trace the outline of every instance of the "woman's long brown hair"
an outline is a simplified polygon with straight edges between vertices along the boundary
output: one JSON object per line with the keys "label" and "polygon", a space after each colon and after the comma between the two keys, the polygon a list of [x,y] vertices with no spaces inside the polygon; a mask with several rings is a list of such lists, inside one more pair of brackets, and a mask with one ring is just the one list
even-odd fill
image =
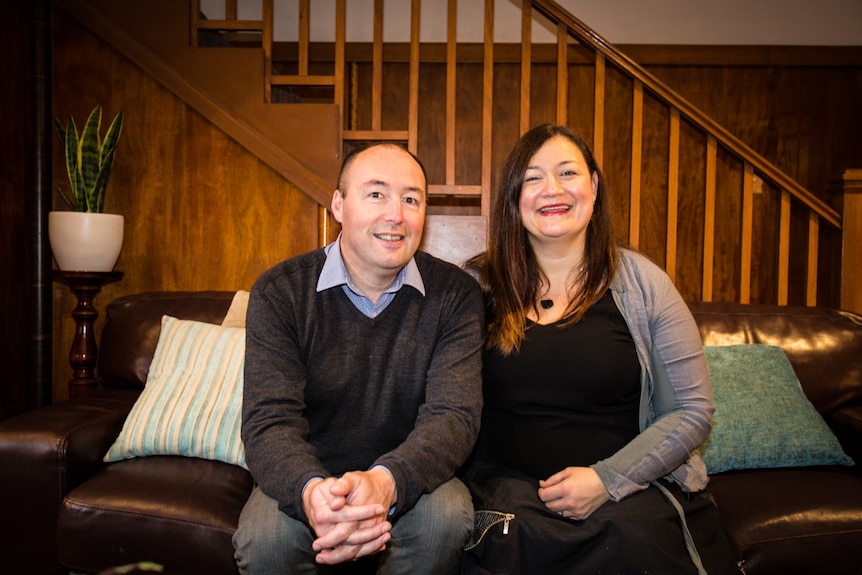
{"label": "woman's long brown hair", "polygon": [[595,173],[598,180],[597,195],[592,218],[588,226],[583,265],[578,280],[582,287],[578,294],[570,294],[563,325],[570,325],[579,321],[589,307],[604,295],[616,270],[617,252],[604,178],[591,149],[580,134],[565,126],[545,124],[533,128],[524,134],[512,149],[505,164],[491,216],[489,250],[470,261],[467,265],[477,271],[486,296],[488,316],[488,335],[487,346],[507,355],[519,349],[527,328],[526,315],[531,308],[538,315],[536,304],[540,287],[547,279],[539,266],[521,219],[519,204],[525,173],[532,158],[547,141],[558,136],[565,137],[578,147],[585,159],[591,176]]}

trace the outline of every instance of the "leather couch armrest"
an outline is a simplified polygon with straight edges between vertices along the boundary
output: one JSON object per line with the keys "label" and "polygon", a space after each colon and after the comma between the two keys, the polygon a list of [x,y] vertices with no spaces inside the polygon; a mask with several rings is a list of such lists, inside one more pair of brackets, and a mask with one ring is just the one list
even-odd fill
{"label": "leather couch armrest", "polygon": [[[66,494],[103,466],[102,458],[119,433],[126,418],[140,391],[101,389],[88,394],[19,415],[0,423],[0,544],[0,556],[12,559],[11,572],[44,573],[57,572],[55,533],[59,508]],[[19,571],[15,569],[16,557],[26,562]]]}
{"label": "leather couch armrest", "polygon": [[862,472],[862,404],[856,404],[843,407],[835,411],[827,418],[828,422],[835,433],[845,451],[855,462],[855,469]]}

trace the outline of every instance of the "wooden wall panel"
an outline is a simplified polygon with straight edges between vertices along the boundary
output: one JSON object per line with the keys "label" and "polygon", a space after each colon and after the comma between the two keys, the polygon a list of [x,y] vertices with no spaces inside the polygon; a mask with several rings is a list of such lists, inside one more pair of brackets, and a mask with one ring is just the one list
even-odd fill
{"label": "wooden wall panel", "polygon": [[739,296],[741,252],[740,248],[742,203],[742,167],[740,162],[719,149],[717,156],[716,208],[715,223],[715,255],[713,269],[713,301],[737,301]]}
{"label": "wooden wall panel", "polygon": [[520,68],[519,64],[511,64],[501,65],[497,64],[495,68],[494,76],[493,121],[494,128],[492,148],[491,193],[491,205],[493,209],[501,174],[501,169],[512,148],[520,136],[519,115],[519,100]]}
{"label": "wooden wall panel", "polygon": [[[417,154],[422,160],[428,174],[429,181],[444,183],[446,176],[445,150],[446,138],[446,64],[429,63],[420,65],[419,88],[419,106]],[[406,111],[406,100],[407,94],[405,90],[404,108]]]}
{"label": "wooden wall panel", "polygon": [[[480,186],[482,177],[482,135],[483,76],[480,65],[458,65],[456,76],[456,110],[455,114],[456,144],[456,166],[455,170],[456,184]],[[479,198],[474,201],[479,207]]]}
{"label": "wooden wall panel", "polygon": [[556,112],[557,73],[555,65],[544,64],[540,65],[534,64],[531,73],[530,100],[530,127],[549,122],[555,123],[557,121]]}
{"label": "wooden wall panel", "polygon": [[593,142],[594,134],[594,120],[593,122],[595,95],[595,66],[570,66],[568,77],[569,81],[568,124],[579,131],[583,135],[587,142]]}
{"label": "wooden wall panel", "polygon": [[[120,295],[153,290],[233,290],[250,288],[257,276],[280,260],[316,248],[318,240],[318,205],[274,172],[164,88],[73,21],[60,17],[54,26],[54,114],[65,119],[71,112],[80,126],[93,106],[100,102],[111,117],[122,107],[125,111],[125,121],[104,208],[127,218],[124,245],[116,269],[126,273],[121,282],[107,286],[95,301],[101,317],[95,332],[99,335],[107,303]],[[55,287],[54,334],[55,400],[66,396],[65,381],[72,375],[67,360],[74,328],[70,313],[75,301],[66,288],[58,283]],[[55,187],[66,183],[62,156],[58,148],[54,155]],[[62,208],[59,197],[55,198],[55,208]]]}
{"label": "wooden wall panel", "polygon": [[632,81],[625,77],[614,67],[608,66],[606,70],[605,111],[606,109],[605,126],[604,159],[602,167],[610,197],[616,231],[623,241],[628,242],[629,200],[631,176],[631,151],[633,98]]}
{"label": "wooden wall panel", "polygon": [[781,192],[775,188],[764,183],[755,184],[753,198],[753,222],[752,271],[751,301],[767,303],[775,303],[778,286],[778,260],[777,256],[779,248],[779,217]]}
{"label": "wooden wall panel", "polygon": [[702,228],[705,206],[706,146],[706,137],[688,122],[680,121],[680,166],[688,166],[688,169],[680,169],[679,195],[679,215],[677,246],[677,263],[676,286],[684,298],[690,300],[699,300],[701,292],[704,241]]}
{"label": "wooden wall panel", "polygon": [[642,150],[641,204],[640,209],[641,219],[639,229],[639,249],[663,267],[666,263],[667,227],[668,168],[669,146],[669,109],[645,95],[644,100],[644,117]]}
{"label": "wooden wall panel", "polygon": [[862,110],[858,103],[862,97],[862,66],[780,66],[764,64],[755,66],[696,66],[648,66],[649,71],[704,111],[763,156],[820,197],[828,201],[827,182],[833,174],[862,163]]}

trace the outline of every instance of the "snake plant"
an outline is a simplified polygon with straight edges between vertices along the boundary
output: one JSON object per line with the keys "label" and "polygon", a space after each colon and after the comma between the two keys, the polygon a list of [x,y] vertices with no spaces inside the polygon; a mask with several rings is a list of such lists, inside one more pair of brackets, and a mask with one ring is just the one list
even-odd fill
{"label": "snake plant", "polygon": [[60,195],[73,211],[102,213],[103,208],[105,192],[123,122],[122,109],[113,120],[103,141],[100,142],[101,106],[96,106],[90,115],[82,132],[79,137],[74,120],[71,115],[65,129],[59,119],[55,119],[56,130],[63,145],[66,165],[70,188],[70,193],[66,193],[63,189],[58,187]]}

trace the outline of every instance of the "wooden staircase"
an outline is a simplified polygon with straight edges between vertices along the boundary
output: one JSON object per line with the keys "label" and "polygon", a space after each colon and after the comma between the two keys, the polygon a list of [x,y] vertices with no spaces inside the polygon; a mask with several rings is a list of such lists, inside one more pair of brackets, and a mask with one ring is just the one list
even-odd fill
{"label": "wooden staircase", "polygon": [[[261,0],[261,20],[239,20],[236,0],[226,0],[223,18],[203,18],[198,0],[188,4],[172,0],[120,3],[109,0],[57,0],[58,4],[320,204],[328,207],[343,150],[359,141],[397,140],[422,157],[429,169],[432,203],[425,247],[468,235],[481,247],[496,176],[506,153],[518,135],[539,121],[569,123],[585,132],[617,193],[618,221],[624,222],[625,239],[663,265],[673,279],[698,274],[699,289],[692,299],[713,300],[717,282],[735,282],[734,300],[752,302],[752,282],[770,283],[775,303],[787,304],[791,267],[804,267],[806,304],[817,304],[818,279],[824,276],[820,238],[842,228],[841,216],[551,0],[524,1],[521,11],[521,43],[517,48],[520,93],[502,95],[494,90],[500,54],[514,48],[494,44],[495,0],[484,0],[483,42],[466,46],[457,44],[457,0],[446,0],[447,39],[444,45],[423,45],[419,39],[421,0],[411,0],[410,43],[395,45],[383,41],[383,0],[374,0],[373,40],[362,46],[348,44],[345,36],[346,0],[335,0],[335,37],[325,43],[310,41],[311,0],[298,0],[298,13],[289,17],[297,27],[297,41],[287,46],[273,42],[273,0]],[[608,100],[621,94],[630,107],[622,139],[627,149],[624,160],[619,157],[620,129],[607,114]],[[299,93],[329,91],[328,102],[284,104],[278,94],[291,87]],[[554,74],[546,90],[532,90],[537,59],[553,61]],[[555,31],[555,44],[535,44],[530,36],[536,25]],[[498,120],[494,111],[502,106],[516,110],[514,125]],[[383,77],[397,72],[401,94],[393,95]],[[643,209],[660,204],[661,215],[645,219]],[[662,118],[657,132],[648,118],[656,109]],[[733,218],[733,226],[717,226],[717,218]],[[477,249],[462,240],[463,256]],[[423,86],[427,77],[437,78],[433,90]],[[798,220],[806,225],[800,241],[797,229]],[[138,24],[154,20],[162,23],[156,28]],[[654,188],[656,175],[662,175],[661,189]]]}

